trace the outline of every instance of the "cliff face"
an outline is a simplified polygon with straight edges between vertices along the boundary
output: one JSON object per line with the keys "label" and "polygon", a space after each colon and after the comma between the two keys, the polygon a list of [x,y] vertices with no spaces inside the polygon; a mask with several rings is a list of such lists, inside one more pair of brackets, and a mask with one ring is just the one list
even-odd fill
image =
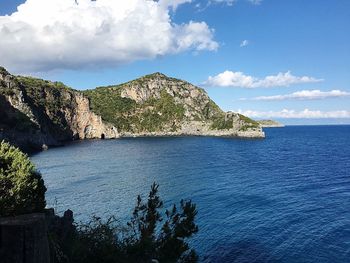
{"label": "cliff face", "polygon": [[97,138],[116,138],[122,136],[152,136],[185,135],[232,136],[249,137],[265,137],[258,123],[242,115],[231,112],[225,113],[212,101],[204,90],[184,81],[168,77],[160,73],[151,74],[130,82],[115,86],[103,87],[81,92],[72,89],[59,82],[52,82],[29,77],[15,76],[8,73],[5,69],[0,67],[0,140],[5,139],[25,150],[36,149],[52,145],[59,145],[66,141]]}
{"label": "cliff face", "polygon": [[115,138],[119,136],[117,130],[113,125],[103,122],[101,117],[90,111],[90,104],[88,99],[82,94],[66,87],[63,84],[50,82],[27,77],[16,77],[9,74],[3,67],[0,72],[0,139],[6,139],[12,143],[27,151],[39,149],[48,145],[59,145],[66,141],[78,139],[105,138]]}

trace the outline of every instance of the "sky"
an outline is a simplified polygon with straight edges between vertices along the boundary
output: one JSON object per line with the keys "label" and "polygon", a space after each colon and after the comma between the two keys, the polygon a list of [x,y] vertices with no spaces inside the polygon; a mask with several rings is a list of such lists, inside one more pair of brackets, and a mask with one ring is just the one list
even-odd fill
{"label": "sky", "polygon": [[209,95],[223,110],[239,112],[256,119],[275,119],[287,124],[350,124],[350,0],[186,0],[130,0],[126,1],[104,0],[0,0],[0,64],[14,74],[30,75],[61,82],[77,89],[87,89],[105,85],[119,84],[153,72],[161,72],[169,76],[186,80],[205,89]]}

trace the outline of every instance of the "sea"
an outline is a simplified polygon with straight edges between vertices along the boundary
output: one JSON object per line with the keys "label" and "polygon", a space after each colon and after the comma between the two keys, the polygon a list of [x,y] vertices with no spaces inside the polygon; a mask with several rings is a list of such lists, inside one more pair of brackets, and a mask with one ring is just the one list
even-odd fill
{"label": "sea", "polygon": [[114,140],[97,140],[74,142],[63,147],[50,149],[32,156],[31,159],[42,174],[47,188],[46,199],[49,207],[54,207],[59,215],[68,209],[74,210],[75,222],[88,222],[93,215],[105,218],[114,215],[123,223],[129,220],[138,195],[146,198],[153,182],[159,183],[159,193],[164,202],[164,207],[169,208],[182,199],[191,200],[196,204],[198,212],[196,220],[200,230],[190,241],[191,246],[195,248],[200,257],[200,262],[238,262],[250,263],[254,262],[317,263],[327,262],[331,263],[350,262],[350,126],[289,126],[282,128],[265,128],[266,139],[248,139],[209,137],[126,138]]}

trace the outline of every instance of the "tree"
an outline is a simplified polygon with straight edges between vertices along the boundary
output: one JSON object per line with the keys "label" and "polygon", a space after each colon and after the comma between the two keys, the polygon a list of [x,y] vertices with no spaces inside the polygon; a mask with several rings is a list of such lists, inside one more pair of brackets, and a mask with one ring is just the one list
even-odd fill
{"label": "tree", "polygon": [[175,204],[170,211],[166,210],[163,214],[165,217],[164,223],[160,209],[164,206],[158,194],[158,185],[154,183],[149,194],[147,202],[143,202],[139,195],[130,221],[126,227],[118,225],[117,221],[113,216],[106,221],[98,217],[94,217],[92,221],[85,225],[79,225],[73,239],[72,251],[65,251],[66,255],[70,255],[71,262],[80,263],[80,262],[89,263],[148,263],[152,262],[169,263],[190,263],[198,261],[198,257],[195,252],[186,241],[189,238],[199,230],[194,221],[197,213],[195,205],[190,201],[181,201],[179,210]]}
{"label": "tree", "polygon": [[180,211],[178,211],[177,206],[173,205],[172,209],[165,211],[166,219],[162,226],[157,225],[163,221],[159,209],[163,207],[163,203],[158,195],[158,186],[155,182],[151,188],[147,203],[143,203],[141,197],[138,196],[136,206],[134,210],[132,219],[128,224],[132,234],[127,241],[128,249],[128,253],[132,258],[134,262],[150,262],[155,259],[161,262],[196,262],[198,258],[194,250],[191,250],[186,240],[194,234],[198,232],[198,227],[194,221],[197,214],[196,206],[190,201],[181,200],[180,205]]}
{"label": "tree", "polygon": [[43,211],[46,205],[45,198],[46,187],[40,173],[36,171],[35,167],[31,162],[26,154],[23,153],[18,149],[3,141],[0,144],[0,216],[11,216]]}

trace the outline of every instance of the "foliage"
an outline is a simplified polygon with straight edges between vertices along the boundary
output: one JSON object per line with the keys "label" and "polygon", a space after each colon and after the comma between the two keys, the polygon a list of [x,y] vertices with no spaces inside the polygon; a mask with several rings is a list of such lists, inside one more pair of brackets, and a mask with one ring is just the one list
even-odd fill
{"label": "foliage", "polygon": [[138,128],[148,131],[155,131],[162,130],[163,126],[168,125],[172,126],[174,132],[178,127],[178,123],[183,119],[185,110],[182,105],[176,104],[173,97],[163,90],[159,99],[151,98],[145,102],[144,107],[149,108],[140,115],[140,121],[141,127]]}
{"label": "foliage", "polygon": [[240,119],[240,120],[244,121],[244,122],[249,124],[254,127],[259,127],[259,123],[241,114],[238,114]]}
{"label": "foliage", "polygon": [[245,125],[241,126],[240,131],[245,131],[252,128],[258,128],[260,126],[259,123],[241,114],[238,114],[240,119],[240,120],[244,122],[244,124]]}
{"label": "foliage", "polygon": [[116,87],[110,87],[106,88],[98,88],[94,90],[88,90],[83,93],[90,99],[90,104],[91,110],[102,117],[106,121],[114,124],[117,129],[122,131],[130,129],[132,121],[129,117],[136,107],[136,102],[131,99],[121,97],[120,93],[120,89]]}
{"label": "foliage", "polygon": [[143,202],[139,195],[131,220],[122,228],[113,216],[104,222],[101,218],[94,217],[92,221],[87,224],[78,227],[73,239],[71,250],[66,252],[71,261],[77,263],[112,263],[121,262],[136,263],[151,262],[156,259],[159,262],[189,262],[197,262],[198,258],[194,250],[191,250],[186,240],[198,231],[198,228],[194,221],[197,213],[195,205],[190,201],[181,201],[179,210],[175,204],[170,210],[166,210],[164,214],[164,223],[160,209],[164,206],[158,194],[158,184],[153,184],[150,191],[147,202]]}
{"label": "foliage", "polygon": [[177,124],[183,119],[184,114],[184,110],[183,106],[176,104],[173,97],[164,90],[162,92],[159,99],[151,98],[141,104],[137,104],[133,99],[121,97],[121,92],[122,86],[116,86],[114,87],[104,87],[93,90],[86,91],[83,93],[89,97],[92,111],[101,116],[104,120],[109,122],[118,128],[119,131],[136,132],[150,132],[162,130],[166,126],[170,126],[174,131],[178,128]]}
{"label": "foliage", "polygon": [[205,117],[207,119],[218,117],[222,117],[223,116],[223,112],[222,111],[219,107],[214,101],[210,100],[206,106],[205,107],[202,113]]}
{"label": "foliage", "polygon": [[[24,87],[26,94],[33,102],[37,107],[43,107],[50,112],[55,113],[59,112],[62,108],[71,106],[70,98],[73,94],[73,90],[60,82],[51,82],[51,81],[28,77],[17,76],[17,79],[21,86]],[[68,92],[70,96],[64,96]]]}
{"label": "foliage", "polygon": [[218,130],[230,129],[233,128],[233,120],[231,118],[227,120],[225,116],[226,115],[222,115],[222,116],[214,118],[211,127],[211,129]]}
{"label": "foliage", "polygon": [[[66,246],[65,252],[70,260],[68,262],[81,263],[105,263],[128,262],[123,249],[124,245],[122,241],[118,239],[119,236],[122,230],[118,226],[116,219],[112,217],[105,221],[98,217],[93,217],[91,221],[86,224],[79,225],[76,232],[73,236],[70,242],[70,246]],[[64,243],[68,243],[66,239]]]}
{"label": "foliage", "polygon": [[57,125],[60,129],[64,130],[68,129],[66,120],[63,111],[65,109],[69,109],[73,107],[72,102],[72,98],[75,94],[74,90],[66,86],[60,82],[53,82],[45,80],[29,77],[17,76],[16,79],[21,87],[22,87],[26,97],[28,98],[28,102],[41,109],[41,112],[43,112],[52,120],[53,124]]}
{"label": "foliage", "polygon": [[18,149],[5,142],[1,142],[0,145],[0,216],[10,216],[42,211],[45,207],[45,196],[46,188],[43,180],[39,172],[36,171],[34,166],[30,161],[28,157]]}

